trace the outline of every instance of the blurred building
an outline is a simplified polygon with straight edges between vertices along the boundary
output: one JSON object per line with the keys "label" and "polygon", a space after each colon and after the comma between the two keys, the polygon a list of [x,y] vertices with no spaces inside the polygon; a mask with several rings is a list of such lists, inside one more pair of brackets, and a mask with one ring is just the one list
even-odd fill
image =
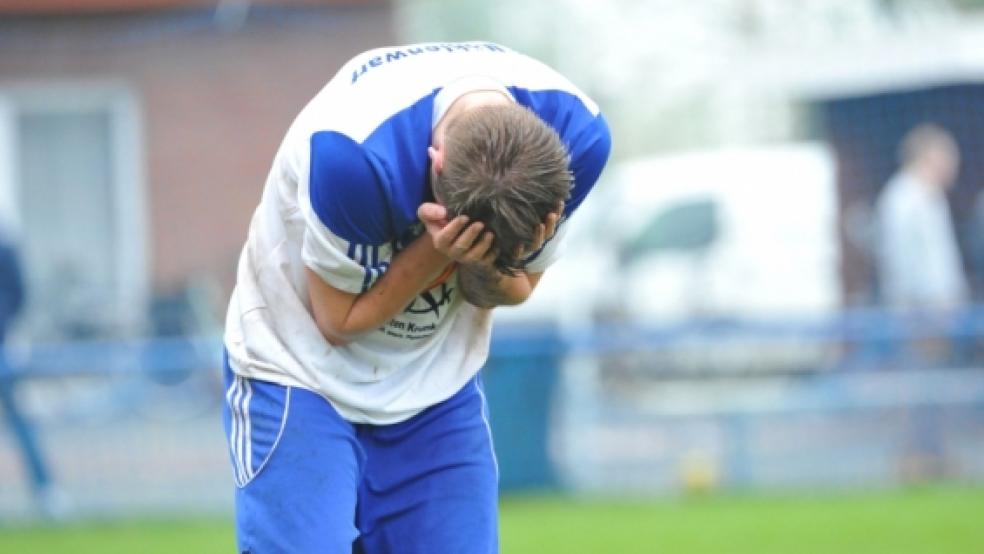
{"label": "blurred building", "polygon": [[350,56],[367,48],[395,42],[391,9],[385,0],[10,0],[0,3],[0,222],[20,237],[30,291],[26,330],[32,337],[46,339],[140,334],[154,327],[146,316],[155,296],[169,295],[196,280],[212,281],[227,294],[233,282],[237,256],[275,150],[295,114]]}
{"label": "blurred building", "polygon": [[[933,121],[953,131],[962,149],[970,153],[978,146],[979,109],[984,71],[984,3],[979,0],[712,0],[684,3],[665,0],[600,4],[584,0],[504,0],[494,5],[474,0],[457,1],[452,9],[440,0],[400,0],[398,24],[411,41],[427,36],[447,41],[479,34],[540,57],[573,79],[601,104],[615,135],[612,168],[625,160],[755,146],[822,141],[831,147],[835,167],[840,260],[835,259],[845,307],[870,304],[876,295],[866,227],[872,201],[895,167],[895,148],[904,131],[922,121]],[[966,239],[974,198],[983,185],[977,158],[967,155],[954,194],[954,218],[962,243],[977,243]],[[968,244],[962,244],[964,259],[973,259]],[[602,189],[617,172],[607,171]],[[776,211],[765,208],[760,217],[769,217]],[[641,217],[637,211],[625,215],[625,219]]]}

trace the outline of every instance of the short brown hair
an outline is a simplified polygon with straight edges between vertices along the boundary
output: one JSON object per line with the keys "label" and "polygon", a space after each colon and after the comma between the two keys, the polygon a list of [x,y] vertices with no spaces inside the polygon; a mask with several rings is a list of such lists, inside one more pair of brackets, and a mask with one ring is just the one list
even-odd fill
{"label": "short brown hair", "polygon": [[494,264],[497,269],[512,276],[524,263],[517,255],[520,248],[528,249],[536,240],[539,224],[569,196],[572,183],[568,153],[557,133],[530,110],[518,104],[477,106],[465,112],[449,124],[445,134],[446,153],[443,168],[433,184],[435,194],[449,212],[449,218],[465,214],[471,221],[481,221],[494,236],[497,255]]}

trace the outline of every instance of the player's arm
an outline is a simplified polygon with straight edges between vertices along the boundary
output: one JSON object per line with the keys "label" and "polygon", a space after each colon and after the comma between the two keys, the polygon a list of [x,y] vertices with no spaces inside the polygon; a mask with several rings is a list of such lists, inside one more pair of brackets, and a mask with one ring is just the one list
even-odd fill
{"label": "player's arm", "polygon": [[460,251],[465,253],[461,260],[485,256],[488,245],[476,240],[482,232],[482,223],[468,224],[468,217],[460,216],[442,227],[416,239],[404,250],[395,255],[387,271],[365,292],[355,294],[343,291],[329,285],[314,271],[306,268],[312,311],[318,328],[332,345],[341,345],[349,342],[359,335],[377,328],[397,315],[419,294],[428,288],[434,279],[453,261],[443,252]]}
{"label": "player's arm", "polygon": [[399,313],[443,270],[452,262],[444,252],[458,246],[458,238],[470,245],[482,229],[468,227],[466,219],[457,219],[412,242],[385,264],[378,259],[379,246],[388,242],[394,232],[389,223],[387,188],[384,178],[389,173],[383,161],[367,153],[362,146],[344,134],[331,131],[319,131],[310,136],[310,158],[297,162],[302,186],[298,187],[298,203],[306,222],[302,251],[312,315],[319,329],[331,344],[341,345],[379,327]]}

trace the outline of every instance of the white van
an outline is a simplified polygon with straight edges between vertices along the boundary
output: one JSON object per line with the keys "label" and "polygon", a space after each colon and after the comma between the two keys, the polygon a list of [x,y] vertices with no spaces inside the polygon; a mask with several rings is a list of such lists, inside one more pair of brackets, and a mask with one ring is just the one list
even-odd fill
{"label": "white van", "polygon": [[532,298],[521,307],[497,310],[499,321],[555,321],[564,326],[585,324],[612,315],[648,323],[665,323],[695,318],[776,319],[811,317],[832,313],[839,305],[835,178],[833,158],[826,145],[807,143],[684,153],[623,161],[613,166],[572,219],[567,252],[546,274]]}

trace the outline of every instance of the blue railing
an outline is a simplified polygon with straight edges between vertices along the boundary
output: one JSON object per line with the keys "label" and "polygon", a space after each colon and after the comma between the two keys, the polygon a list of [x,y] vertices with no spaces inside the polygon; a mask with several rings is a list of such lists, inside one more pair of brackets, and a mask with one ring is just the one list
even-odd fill
{"label": "blue railing", "polygon": [[[592,355],[671,350],[683,344],[705,341],[711,347],[715,341],[748,342],[758,345],[791,343],[856,347],[853,354],[845,352],[842,367],[853,367],[851,356],[865,350],[868,361],[878,361],[878,352],[888,357],[909,342],[924,339],[944,339],[955,343],[984,337],[984,306],[976,306],[945,316],[905,315],[873,309],[852,310],[825,317],[790,319],[698,319],[663,325],[631,323],[608,323],[563,330],[552,324],[502,325],[493,334],[492,361],[533,356]],[[218,367],[221,357],[221,339],[217,337],[192,337],[40,343],[11,352],[15,376],[29,378],[92,374],[152,373],[185,372]]]}
{"label": "blue railing", "polygon": [[854,309],[827,316],[807,318],[763,319],[736,319],[716,318],[694,319],[671,324],[608,323],[560,331],[553,327],[518,325],[496,329],[493,355],[499,357],[553,354],[604,354],[672,349],[689,340],[751,341],[758,345],[772,343],[787,343],[867,347],[875,345],[889,353],[893,344],[901,347],[909,342],[924,339],[943,339],[957,342],[968,339],[984,338],[984,305],[970,307],[947,315],[903,314],[876,309]]}
{"label": "blue railing", "polygon": [[[799,365],[786,370],[821,369],[809,363],[823,364],[826,385],[812,388],[796,397],[797,408],[825,410],[834,404],[850,407],[858,404],[848,397],[832,398],[829,391],[846,389],[838,379],[851,379],[857,369],[893,369],[914,343],[933,338],[962,353],[965,364],[980,366],[984,337],[984,306],[976,306],[946,316],[903,315],[877,310],[854,310],[825,317],[779,320],[744,320],[702,319],[668,325],[608,324],[562,330],[556,325],[498,325],[485,378],[504,488],[548,487],[558,482],[547,449],[550,436],[550,406],[564,358],[593,355],[602,360],[623,354],[653,353],[653,357],[637,356],[643,371],[687,378],[687,366],[675,367],[660,356],[683,349],[712,349],[719,344],[747,343],[753,356],[773,346],[816,347],[823,355],[799,359]],[[222,346],[220,337],[208,336],[59,343],[36,343],[27,348],[11,348],[12,371],[0,373],[0,388],[10,391],[9,382],[70,377],[108,377],[149,376],[163,383],[175,383],[190,375],[213,371],[217,378]],[[22,452],[43,484],[44,465],[27,424],[15,429]],[[749,414],[721,414],[727,421],[752,421]],[[750,457],[734,455],[728,458],[741,461]],[[789,406],[776,404],[774,410],[786,410]],[[908,380],[918,384],[919,375]],[[663,360],[649,365],[645,360]]]}

